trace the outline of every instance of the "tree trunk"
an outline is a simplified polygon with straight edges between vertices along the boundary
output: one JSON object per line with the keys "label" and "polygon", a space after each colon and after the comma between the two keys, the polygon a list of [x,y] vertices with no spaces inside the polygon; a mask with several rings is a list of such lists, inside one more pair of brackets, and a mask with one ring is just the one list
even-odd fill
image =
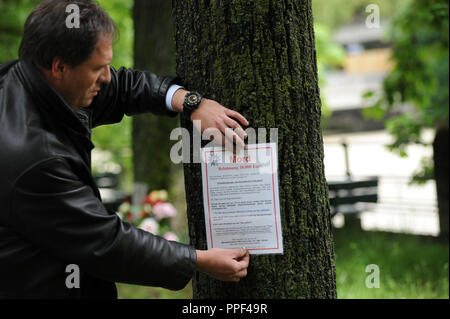
{"label": "tree trunk", "polygon": [[[166,0],[135,0],[133,13],[135,33],[134,50],[134,65],[136,69],[148,70],[161,75],[175,73],[175,47],[173,39],[173,26],[171,14],[171,2]],[[169,158],[171,144],[168,141],[172,129],[178,126],[178,119],[158,117],[151,114],[144,114],[133,117],[133,155],[135,181],[148,183],[149,189],[169,189],[172,174],[176,168]]]}
{"label": "tree trunk", "polygon": [[433,144],[434,154],[434,170],[437,194],[440,229],[439,237],[448,243],[449,233],[449,130],[448,125],[444,125],[437,128],[435,139]]}
{"label": "tree trunk", "polygon": [[[320,128],[321,108],[319,94],[311,1],[243,0],[228,1],[200,0],[173,0],[173,6],[176,31],[177,73],[183,80],[186,87],[197,90],[206,96],[242,113],[249,121],[252,128],[278,128],[279,176],[280,205],[284,247],[284,255],[252,255],[247,277],[238,283],[222,283],[197,272],[193,282],[194,298],[336,298],[334,254],[334,244],[332,239],[327,185],[324,174],[322,137]],[[199,249],[206,249],[201,170],[200,164],[184,164],[187,207],[191,243]],[[182,117],[182,125],[191,131],[192,123]]]}

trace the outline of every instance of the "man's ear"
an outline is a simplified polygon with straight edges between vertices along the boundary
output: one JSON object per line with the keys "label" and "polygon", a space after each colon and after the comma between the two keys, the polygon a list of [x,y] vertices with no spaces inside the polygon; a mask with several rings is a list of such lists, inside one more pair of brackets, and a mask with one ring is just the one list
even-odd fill
{"label": "man's ear", "polygon": [[68,69],[68,65],[62,61],[59,57],[55,57],[52,63],[51,74],[53,78],[61,80],[63,78]]}

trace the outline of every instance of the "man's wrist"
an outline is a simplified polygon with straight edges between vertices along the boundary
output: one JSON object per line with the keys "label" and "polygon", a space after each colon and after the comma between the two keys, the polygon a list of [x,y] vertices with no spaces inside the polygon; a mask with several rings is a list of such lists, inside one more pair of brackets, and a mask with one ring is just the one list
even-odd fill
{"label": "man's wrist", "polygon": [[[180,113],[183,111],[183,105],[185,96],[188,92],[188,91],[184,89],[184,87],[177,86],[175,91],[174,89],[171,100],[171,105],[172,109],[170,110]],[[172,87],[168,90],[172,89]]]}

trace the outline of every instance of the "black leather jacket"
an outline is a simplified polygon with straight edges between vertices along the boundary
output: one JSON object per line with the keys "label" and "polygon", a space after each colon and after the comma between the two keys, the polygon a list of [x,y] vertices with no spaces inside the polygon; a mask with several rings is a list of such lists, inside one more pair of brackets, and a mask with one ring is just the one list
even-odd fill
{"label": "black leather jacket", "polygon": [[[115,282],[120,282],[163,287],[174,290],[183,288],[193,276],[196,263],[196,253],[193,247],[169,241],[136,228],[121,220],[116,214],[105,209],[90,169],[90,153],[93,147],[90,137],[91,128],[99,125],[119,122],[124,116],[147,112],[172,116],[177,114],[166,110],[164,101],[167,90],[175,79],[168,77],[160,77],[151,73],[125,69],[115,70],[111,67],[111,83],[104,85],[90,107],[74,112],[33,66],[23,61],[12,61],[0,66],[0,298],[117,298]],[[66,278],[75,272],[65,272],[68,264],[76,264],[80,270],[80,288],[66,288]]]}

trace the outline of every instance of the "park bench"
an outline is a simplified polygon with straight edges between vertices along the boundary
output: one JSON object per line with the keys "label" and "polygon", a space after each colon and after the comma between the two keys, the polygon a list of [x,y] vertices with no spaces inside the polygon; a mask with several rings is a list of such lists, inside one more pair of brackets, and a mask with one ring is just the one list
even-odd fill
{"label": "park bench", "polygon": [[343,216],[357,215],[362,212],[370,209],[371,203],[377,203],[378,199],[378,184],[379,178],[375,176],[376,177],[372,177],[361,179],[353,179],[349,177],[345,180],[339,181],[328,181],[329,193],[329,197],[331,217],[334,217],[337,213],[345,215]]}

